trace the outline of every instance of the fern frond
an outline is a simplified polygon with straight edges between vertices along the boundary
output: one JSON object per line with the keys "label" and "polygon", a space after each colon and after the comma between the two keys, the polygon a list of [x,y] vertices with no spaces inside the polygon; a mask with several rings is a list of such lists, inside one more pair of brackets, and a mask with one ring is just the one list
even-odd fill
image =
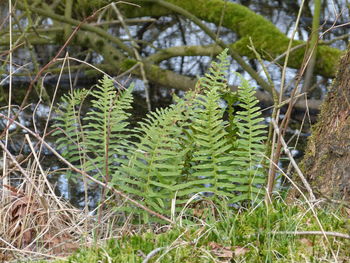
{"label": "fern frond", "polygon": [[211,90],[205,91],[205,95],[198,95],[195,101],[196,107],[193,109],[191,118],[192,122],[191,130],[192,128],[191,136],[193,143],[192,158],[190,159],[191,165],[190,174],[187,175],[187,180],[177,185],[176,188],[179,197],[187,197],[200,192],[208,192],[225,196],[231,196],[230,191],[233,185],[229,183],[229,171],[233,168],[228,164],[231,158],[228,153],[231,147],[228,142],[225,127],[228,124],[222,120],[224,111],[219,106],[220,97],[219,90],[219,86],[213,86]]}
{"label": "fern frond", "polygon": [[126,192],[132,194],[141,199],[143,203],[159,213],[168,214],[171,204],[171,200],[175,194],[174,187],[181,179],[184,160],[185,150],[181,148],[179,142],[183,136],[182,129],[182,108],[179,104],[165,109],[158,109],[154,112],[150,113],[145,121],[141,123],[138,129],[139,134],[137,136],[140,142],[136,143],[128,164],[121,167],[121,173],[118,177],[117,187]]}
{"label": "fern frond", "polygon": [[127,111],[131,108],[131,104],[133,99],[132,94],[132,84],[128,89],[117,92],[111,79],[105,76],[90,94],[92,97],[92,110],[89,111],[84,119],[84,131],[86,139],[86,153],[91,157],[87,163],[87,171],[99,171],[101,176],[107,176],[114,173],[117,169],[120,161],[120,156],[124,154],[130,142],[130,131],[128,127],[129,123],[128,120],[130,115]]}
{"label": "fern frond", "polygon": [[200,78],[199,82],[198,82],[201,88],[205,90],[210,90],[213,88],[217,88],[219,92],[226,92],[227,90],[227,72],[229,67],[228,54],[227,56],[228,49],[226,49],[218,55],[218,57],[219,63],[215,61],[211,63],[211,67],[209,69],[209,73],[205,73],[205,77],[201,78]]}
{"label": "fern frond", "polygon": [[77,89],[73,91],[73,92],[63,96],[61,104],[59,106],[55,120],[57,122],[52,126],[57,129],[53,134],[53,136],[60,136],[56,141],[57,145],[57,149],[61,151],[62,156],[71,162],[76,163],[77,167],[82,167],[85,161],[84,154],[84,138],[82,128],[80,112],[80,107],[87,95],[88,91],[84,89]]}
{"label": "fern frond", "polygon": [[239,197],[234,199],[234,201],[247,199],[250,200],[255,200],[258,196],[263,194],[263,190],[261,186],[265,183],[264,175],[260,165],[265,151],[265,147],[262,141],[266,139],[266,126],[262,124],[263,120],[260,109],[257,105],[258,101],[255,96],[255,92],[253,87],[251,87],[247,81],[241,77],[241,84],[238,89],[238,98],[240,102],[238,105],[242,110],[236,112],[234,120],[237,126],[238,131],[237,148],[233,152],[234,159],[233,163],[236,167],[235,172],[236,176],[244,180],[244,182],[240,184],[240,188],[235,189],[242,193]]}

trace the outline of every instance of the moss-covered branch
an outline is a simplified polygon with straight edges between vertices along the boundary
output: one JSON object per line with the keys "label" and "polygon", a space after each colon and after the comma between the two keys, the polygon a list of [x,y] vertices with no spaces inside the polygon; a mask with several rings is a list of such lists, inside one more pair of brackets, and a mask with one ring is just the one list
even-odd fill
{"label": "moss-covered branch", "polygon": [[[254,53],[246,47],[250,44],[248,39],[251,38],[257,51],[262,55],[264,59],[271,61],[285,52],[287,48],[289,40],[287,36],[277,29],[275,25],[263,17],[243,6],[235,3],[227,2],[223,0],[166,0],[165,2],[179,7],[203,21],[210,22],[219,25],[223,7],[225,11],[221,25],[236,32],[240,39],[234,43],[229,43],[231,48],[241,56],[246,56],[250,58],[255,58]],[[118,7],[123,10],[125,16],[131,18],[149,16],[162,16],[171,14],[175,11],[160,5],[157,0],[127,0],[139,4],[140,8],[130,5],[121,3]],[[319,46],[317,49],[317,58],[315,72],[326,77],[334,77],[338,60],[343,52],[338,49],[326,46]],[[113,43],[117,44],[123,50],[132,55],[132,50],[118,39],[100,28],[87,24],[82,24],[80,28],[97,34]],[[31,12],[74,26],[79,26],[79,18],[73,19],[39,8],[33,8]],[[97,1],[84,1],[83,6],[79,1],[74,1],[73,6],[74,13],[78,10],[83,11],[83,9],[91,12],[96,9],[111,2],[111,0],[101,0]],[[301,66],[305,52],[305,46],[292,52],[288,64],[289,67],[299,69]],[[306,42],[300,41],[293,41],[293,47]],[[17,6],[21,7],[20,1]]]}
{"label": "moss-covered branch", "polygon": [[[232,43],[232,47],[242,56],[255,57],[254,53],[246,47],[250,44],[248,38],[252,38],[255,48],[262,54],[264,59],[272,60],[285,52],[287,49],[289,38],[277,29],[275,25],[266,19],[243,6],[235,3],[226,3],[222,0],[167,0],[167,2],[174,4],[186,10],[200,19],[219,25],[222,10],[225,5],[225,14],[223,20],[222,26],[230,29],[238,34],[240,38],[237,42]],[[336,70],[336,66],[340,57],[343,52],[338,49],[326,46],[319,46],[317,49],[317,58],[315,72],[326,77],[334,77]],[[174,12],[161,6],[156,3],[150,3],[146,0],[128,0],[139,4],[142,8],[137,8],[124,5],[123,9],[127,17],[157,16],[168,15]],[[300,69],[305,52],[305,48],[301,48],[292,52],[288,63],[288,67]],[[303,43],[303,41],[293,41],[293,47]]]}
{"label": "moss-covered branch", "polygon": [[[157,84],[170,89],[188,90],[195,86],[197,79],[193,77],[182,75],[169,70],[162,69],[152,62],[157,63],[164,59],[178,55],[185,56],[211,55],[210,52],[219,53],[222,48],[218,47],[213,48],[204,46],[186,46],[182,47],[173,47],[165,50],[150,57],[144,61],[145,71],[150,82]],[[131,69],[138,61],[124,57],[119,59],[119,52],[116,47],[111,44],[105,39],[93,33],[89,32],[79,31],[76,35],[71,44],[81,46],[85,45],[104,57],[104,62],[95,66],[107,73],[113,75],[117,75]],[[88,77],[96,77],[101,73],[85,65],[72,65],[62,70],[65,72],[70,72],[84,69],[84,74]],[[41,38],[32,33],[28,34],[33,44],[42,44],[44,45],[53,43],[55,34],[59,31],[55,29],[49,37]],[[263,104],[268,105],[272,104],[271,96],[267,93],[257,90],[256,96]],[[308,100],[308,108],[312,110],[317,110],[321,101],[313,100]],[[54,67],[61,62],[57,61],[49,68],[43,72],[60,73],[62,69]],[[305,101],[299,100],[295,106],[296,109],[305,110]],[[129,73],[137,77],[142,77],[138,67],[137,67]],[[28,73],[15,73],[14,76],[28,76]],[[59,33],[63,34],[64,30],[62,27]],[[14,35],[14,40],[20,35]],[[3,42],[5,46],[9,42]],[[35,75],[37,72],[30,72]],[[234,91],[236,87],[231,87]],[[57,44],[63,44],[59,42]],[[6,71],[0,73],[6,73]]]}
{"label": "moss-covered branch", "polygon": [[160,50],[156,53],[149,56],[147,59],[149,61],[156,64],[160,63],[162,61],[175,57],[182,56],[180,57],[191,56],[210,56],[219,54],[223,49],[220,47],[216,45],[211,45],[201,46],[197,45],[199,46],[175,46]]}
{"label": "moss-covered branch", "polygon": [[230,54],[235,61],[254,79],[255,79],[258,84],[263,88],[269,92],[272,93],[271,87],[269,85],[246,61],[242,58],[238,52],[237,52],[223,41],[208,27],[197,17],[190,12],[178,6],[167,1],[161,0],[144,0],[149,2],[156,3],[161,6],[166,8],[179,14],[190,20],[203,30],[204,33],[210,38],[219,46],[224,49],[228,49]]}
{"label": "moss-covered branch", "polygon": [[[101,37],[89,32],[79,32],[76,36],[74,43],[84,43],[88,38],[89,47],[100,53],[105,59],[103,69],[112,75],[117,75],[131,69],[134,65],[138,63],[136,60],[126,58],[120,60],[116,59],[116,48],[114,47],[106,41],[102,46],[98,44],[104,41]],[[144,65],[148,80],[153,83],[172,89],[188,90],[195,86],[197,80],[196,78],[178,74],[170,70],[162,69],[158,66],[144,60]],[[257,90],[256,93],[257,98],[263,103],[267,105],[271,105],[272,101],[271,97],[268,93]],[[317,110],[320,104],[320,101],[308,100],[308,108],[312,110]],[[304,100],[299,100],[295,106],[296,109],[301,109],[305,110],[305,106],[306,104]],[[134,67],[136,68],[129,73],[135,76],[141,77],[141,73],[138,67]],[[234,90],[235,90],[235,87],[230,87]]]}

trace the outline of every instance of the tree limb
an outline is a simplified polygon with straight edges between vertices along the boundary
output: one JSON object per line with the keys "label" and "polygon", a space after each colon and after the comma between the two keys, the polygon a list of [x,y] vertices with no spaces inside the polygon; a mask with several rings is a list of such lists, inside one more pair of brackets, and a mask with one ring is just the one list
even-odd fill
{"label": "tree limb", "polygon": [[[246,47],[249,45],[249,38],[252,38],[255,47],[258,52],[264,55],[263,59],[271,61],[285,52],[288,46],[289,38],[284,34],[270,21],[239,4],[228,2],[226,4],[226,11],[222,25],[223,26],[235,32],[240,36],[239,40],[232,44],[232,48],[241,56],[246,56],[250,58],[255,58],[254,53]],[[219,25],[222,10],[225,4],[225,0],[198,0],[194,1],[186,0],[167,0],[166,2],[173,4],[184,9],[199,19]],[[334,77],[339,59],[344,52],[333,47],[323,46],[317,46],[317,58],[315,72],[316,73],[326,77]],[[131,18],[135,17],[152,16],[163,16],[172,14],[174,11],[164,8],[154,3],[153,4],[146,1],[134,0],[128,0],[140,4],[142,8],[137,8],[124,5],[121,7],[127,17]],[[288,67],[299,69],[302,64],[305,51],[305,47],[293,51],[288,62]],[[294,40],[292,47],[305,43],[304,41]]]}
{"label": "tree limb", "polygon": [[[42,16],[51,18],[60,22],[69,24],[75,26],[80,26],[80,29],[96,33],[98,35],[110,41],[115,44],[132,56],[134,54],[133,53],[132,49],[125,44],[118,38],[110,34],[106,31],[98,27],[89,25],[90,24],[82,23],[77,20],[59,15],[44,9],[36,8],[29,7],[32,12],[38,14]],[[17,4],[19,9],[24,9],[24,5],[19,2]],[[122,57],[121,53],[117,56]]]}
{"label": "tree limb", "polygon": [[[185,9],[181,7],[166,1],[160,0],[145,0],[143,1],[152,2],[158,4],[175,12],[189,19],[202,29],[204,33],[205,33],[216,43],[223,48],[228,48],[230,54],[236,61],[252,78],[256,80],[258,84],[262,86],[265,90],[271,93],[271,88],[267,82],[248,64],[244,60],[234,49],[225,43],[220,39],[217,38],[216,34],[212,31],[198,18],[190,12]],[[134,1],[130,0],[128,1]]]}

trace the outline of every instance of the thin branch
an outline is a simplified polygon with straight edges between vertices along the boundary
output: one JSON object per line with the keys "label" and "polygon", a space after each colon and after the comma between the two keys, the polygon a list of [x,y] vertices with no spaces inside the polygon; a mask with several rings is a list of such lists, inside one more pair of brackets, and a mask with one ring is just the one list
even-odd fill
{"label": "thin branch", "polygon": [[[157,19],[151,18],[135,18],[131,19],[124,19],[124,21],[128,24],[133,24],[146,23],[153,22],[157,21]],[[117,24],[121,24],[121,21],[117,20],[113,20],[111,21],[106,21],[95,23],[90,23],[90,25],[95,26],[112,25]]]}
{"label": "thin branch", "polygon": [[[12,43],[12,1],[10,0],[8,1],[9,15],[9,35],[10,33],[9,44],[10,50],[11,50],[9,54],[9,94],[8,99],[7,116],[8,118],[6,124],[9,127],[11,124],[10,119],[9,121],[11,114],[12,86],[12,76],[13,70]],[[6,129],[5,136],[5,145],[1,145],[3,148],[3,158],[4,156],[3,163],[3,179],[1,183],[2,185],[7,184],[9,185],[9,182],[10,178],[6,176],[7,170],[6,162],[8,151],[8,147],[9,131],[10,130]],[[6,200],[7,196],[5,192],[3,194],[3,199]],[[9,155],[12,160],[13,156],[11,154]]]}
{"label": "thin branch", "polygon": [[279,137],[281,143],[285,152],[288,156],[293,166],[304,185],[308,192],[310,197],[310,201],[312,202],[316,199],[310,186],[303,174],[296,163],[290,151],[289,150],[287,145],[283,138],[275,120],[273,118],[271,121],[275,130],[275,132]]}
{"label": "thin branch", "polygon": [[140,66],[140,70],[142,78],[144,85],[146,101],[148,111],[151,111],[151,104],[149,92],[149,82],[146,76],[144,65],[142,58],[138,51],[139,47],[137,43],[134,40],[126,23],[125,22],[123,17],[119,10],[113,2],[112,4],[111,4],[115,12],[130,40],[132,45],[136,60],[137,60]]}
{"label": "thin branch", "polygon": [[323,231],[275,231],[277,232],[272,232],[272,234],[278,234],[295,235],[325,235],[330,236],[343,238],[348,239],[350,239],[350,235],[342,233],[337,232]]}
{"label": "thin branch", "polygon": [[314,71],[314,70],[316,63],[317,49],[319,37],[319,33],[318,35],[319,29],[320,14],[321,4],[321,0],[314,0],[314,11],[312,23],[312,29],[310,43],[309,47],[306,52],[310,58],[309,62],[307,65],[306,71],[304,79],[304,82],[301,89],[301,92],[308,92],[313,81]]}
{"label": "thin branch", "polygon": [[143,261],[141,262],[143,263],[147,263],[159,252],[164,249],[165,249],[164,247],[160,247],[158,248],[157,248],[153,250],[148,254],[147,255]]}

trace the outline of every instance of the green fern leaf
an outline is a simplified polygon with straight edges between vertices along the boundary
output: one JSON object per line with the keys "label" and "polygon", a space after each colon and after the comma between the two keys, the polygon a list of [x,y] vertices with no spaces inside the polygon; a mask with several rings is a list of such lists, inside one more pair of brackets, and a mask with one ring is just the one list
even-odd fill
{"label": "green fern leaf", "polygon": [[[52,126],[57,129],[53,134],[53,136],[60,136],[56,141],[57,145],[57,149],[61,151],[62,156],[71,162],[73,162],[78,167],[83,167],[86,160],[84,154],[83,155],[85,145],[84,144],[84,138],[82,128],[80,113],[79,109],[81,105],[86,97],[88,92],[84,89],[78,89],[73,91],[73,92],[63,96],[61,100],[62,100],[57,112],[57,116],[55,119],[56,123]],[[73,174],[67,174],[70,176]]]}
{"label": "green fern leaf", "polygon": [[[243,196],[245,196],[247,200],[253,201],[261,197],[264,193],[262,186],[265,182],[265,177],[260,165],[262,161],[265,150],[263,142],[266,138],[265,133],[266,126],[261,124],[263,120],[260,110],[260,107],[256,106],[259,102],[255,97],[255,92],[253,87],[251,87],[247,81],[241,77],[242,85],[239,86],[238,91],[239,102],[238,106],[245,110],[237,111],[233,121],[237,124],[238,131],[237,148],[232,153],[234,158],[233,163],[236,166],[235,171],[235,175],[243,179],[236,191],[240,191],[242,196],[239,199],[244,201]],[[237,198],[231,200],[232,202],[238,200]]]}
{"label": "green fern leaf", "polygon": [[109,79],[106,75],[97,87],[90,92],[92,98],[92,110],[89,111],[84,119],[84,130],[86,141],[86,154],[91,157],[87,163],[87,172],[98,170],[101,177],[108,177],[116,171],[120,162],[120,158],[125,152],[129,146],[130,140],[130,131],[128,128],[129,123],[128,120],[130,115],[127,111],[131,108],[132,98],[132,84],[128,89],[117,92],[111,79]]}

